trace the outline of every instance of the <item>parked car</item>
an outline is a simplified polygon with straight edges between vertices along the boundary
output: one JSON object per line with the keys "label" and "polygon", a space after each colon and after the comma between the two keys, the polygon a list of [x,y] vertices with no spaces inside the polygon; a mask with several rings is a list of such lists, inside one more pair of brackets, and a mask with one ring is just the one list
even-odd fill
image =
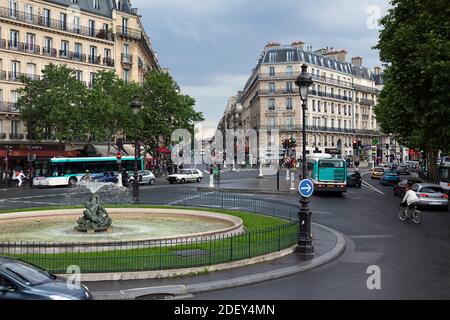
{"label": "parked car", "polygon": [[416,192],[419,198],[419,206],[427,206],[441,208],[447,210],[449,205],[448,199],[448,195],[443,188],[435,184],[420,183],[413,185],[412,190]]}
{"label": "parked car", "polygon": [[393,186],[397,184],[400,180],[399,174],[395,171],[388,171],[381,177],[380,181],[380,184],[383,185],[388,185]]}
{"label": "parked car", "polygon": [[56,276],[43,269],[28,263],[22,261],[4,257],[0,257],[0,300],[92,300],[93,298],[88,288],[82,285],[77,288],[72,288],[67,285],[67,280]]}
{"label": "parked car", "polygon": [[396,170],[399,175],[409,175],[410,173],[408,167],[406,165],[402,165],[398,167],[397,170]]}
{"label": "parked car", "polygon": [[406,190],[407,185],[413,185],[419,183],[423,183],[423,181],[419,179],[406,179],[408,180],[403,180],[396,184],[393,189],[394,193],[394,195],[402,197],[404,197]]}
{"label": "parked car", "polygon": [[379,179],[384,175],[385,171],[385,169],[381,167],[376,167],[372,170],[371,177],[373,179]]}
{"label": "parked car", "polygon": [[[143,170],[138,172],[139,182],[141,184],[145,184],[154,185],[156,181],[156,179],[154,175],[151,171],[147,170]],[[134,180],[134,173],[130,173],[129,183],[132,184]]]}
{"label": "parked car", "polygon": [[185,184],[186,183],[191,182],[195,182],[195,181],[200,183],[203,178],[203,175],[201,171],[197,169],[183,169],[178,172],[178,173],[168,176],[167,180],[168,180],[170,184],[177,183]]}
{"label": "parked car", "polygon": [[117,183],[118,181],[118,174],[114,172],[103,172],[105,173],[98,175],[92,177],[93,181],[104,183]]}
{"label": "parked car", "polygon": [[349,171],[347,175],[347,186],[354,186],[360,188],[361,188],[362,184],[362,177],[359,171]]}

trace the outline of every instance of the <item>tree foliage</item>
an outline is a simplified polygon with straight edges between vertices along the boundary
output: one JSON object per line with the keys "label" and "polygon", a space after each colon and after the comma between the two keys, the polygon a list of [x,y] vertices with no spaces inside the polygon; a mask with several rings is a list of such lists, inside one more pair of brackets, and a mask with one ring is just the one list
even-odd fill
{"label": "tree foliage", "polygon": [[[169,74],[157,72],[151,72],[145,79],[143,85],[124,83],[114,72],[98,72],[92,89],[87,89],[83,83],[77,80],[74,71],[66,66],[58,66],[50,64],[43,71],[43,80],[25,80],[25,86],[21,91],[21,96],[17,104],[22,118],[26,123],[30,130],[36,133],[35,139],[45,138],[48,131],[60,142],[90,141],[92,137],[107,142],[109,147],[115,135],[126,135],[128,142],[134,142],[136,137],[149,149],[153,151],[158,147],[161,140],[170,143],[170,138],[173,131],[181,128],[187,129],[193,132],[194,122],[203,120],[203,115],[194,110],[195,101],[192,97],[180,94],[176,84]],[[142,111],[137,115],[132,114],[130,105],[135,97],[139,98],[143,105]]]}
{"label": "tree foliage", "polygon": [[41,72],[43,73],[42,80],[36,80],[24,79],[25,83],[25,87],[20,90],[21,95],[17,102],[17,106],[22,118],[30,129],[39,137],[44,137],[49,131],[59,142],[71,142],[78,139],[85,133],[87,128],[83,118],[85,113],[87,97],[87,89],[81,82],[77,80],[73,70],[64,65],[56,65],[50,64]]}
{"label": "tree foliage", "polygon": [[375,112],[384,132],[393,134],[401,143],[410,148],[426,149],[429,154],[436,155],[437,151],[450,152],[450,13],[450,8],[448,0],[434,0],[430,1],[412,0],[392,0],[392,7],[386,16],[381,19],[382,29],[377,47],[380,51],[381,60],[387,65],[384,75],[385,86],[380,95],[379,104]]}

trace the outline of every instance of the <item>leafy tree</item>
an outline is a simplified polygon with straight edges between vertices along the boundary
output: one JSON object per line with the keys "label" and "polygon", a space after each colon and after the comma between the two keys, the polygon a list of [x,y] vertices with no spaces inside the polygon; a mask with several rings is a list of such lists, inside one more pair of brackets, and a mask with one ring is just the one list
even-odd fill
{"label": "leafy tree", "polygon": [[418,148],[427,151],[430,170],[434,175],[438,150],[449,153],[450,149],[450,21],[450,10],[448,0],[434,0],[430,1],[412,0],[392,0],[392,6],[387,15],[380,20],[383,27],[377,47],[380,51],[381,60],[387,65],[384,75],[385,86],[380,95],[379,105],[375,112],[384,132],[393,134],[401,143],[410,148]]}
{"label": "leafy tree", "polygon": [[112,140],[118,134],[125,131],[131,124],[132,117],[130,108],[130,104],[135,94],[139,92],[138,86],[134,84],[125,84],[115,73],[102,71],[97,74],[93,89],[88,94],[89,107],[86,116],[88,125],[88,129],[91,135],[108,142],[108,153],[109,153]]}
{"label": "leafy tree", "polygon": [[140,116],[141,120],[140,140],[155,154],[156,149],[161,139],[165,141],[169,142],[173,131],[177,129],[187,129],[193,132],[194,128],[194,121],[203,121],[203,115],[195,111],[195,99],[187,95],[182,95],[170,74],[153,71],[145,79],[142,88],[141,95],[141,99],[143,103],[143,109]]}
{"label": "leafy tree", "polygon": [[81,82],[77,80],[74,71],[65,65],[56,65],[50,64],[42,71],[43,75],[42,80],[34,80],[24,79],[25,85],[20,91],[21,95],[17,102],[17,106],[21,114],[21,118],[26,122],[29,129],[33,126],[37,138],[42,138],[47,136],[49,132],[59,141],[60,151],[63,143],[69,143],[80,139],[87,134],[87,125],[84,118],[87,95],[87,89]]}

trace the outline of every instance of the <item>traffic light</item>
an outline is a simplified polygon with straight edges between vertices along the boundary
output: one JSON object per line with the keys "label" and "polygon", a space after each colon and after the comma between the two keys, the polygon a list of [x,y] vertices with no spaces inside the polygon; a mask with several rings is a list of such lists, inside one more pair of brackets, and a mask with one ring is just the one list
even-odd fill
{"label": "traffic light", "polygon": [[357,140],[353,140],[353,149],[357,149],[358,147],[358,141]]}

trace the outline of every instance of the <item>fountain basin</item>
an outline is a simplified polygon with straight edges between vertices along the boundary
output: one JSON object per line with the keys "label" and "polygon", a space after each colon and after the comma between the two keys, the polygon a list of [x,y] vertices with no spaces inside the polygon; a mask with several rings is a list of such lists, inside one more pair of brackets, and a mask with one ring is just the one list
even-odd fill
{"label": "fountain basin", "polygon": [[190,210],[142,208],[111,208],[107,210],[114,221],[111,232],[105,233],[86,234],[74,230],[74,221],[83,214],[83,209],[41,211],[4,214],[0,215],[0,253],[39,253],[43,254],[70,252],[89,252],[151,247],[162,244],[167,245],[200,241],[205,239],[241,233],[245,231],[242,220],[237,217],[219,213]]}

